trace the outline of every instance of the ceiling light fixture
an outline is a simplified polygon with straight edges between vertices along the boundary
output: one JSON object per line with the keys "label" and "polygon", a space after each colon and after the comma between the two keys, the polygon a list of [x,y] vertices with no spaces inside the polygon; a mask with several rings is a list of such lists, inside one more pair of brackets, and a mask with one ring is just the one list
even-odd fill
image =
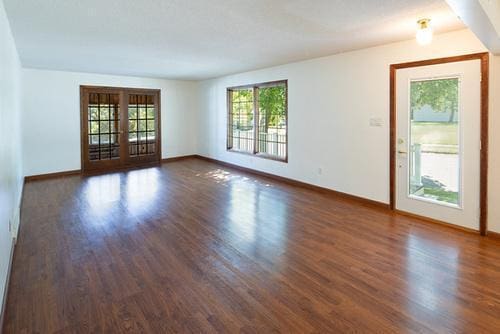
{"label": "ceiling light fixture", "polygon": [[433,38],[433,31],[430,25],[430,19],[426,18],[417,21],[418,26],[417,30],[416,37],[418,44],[422,45],[427,45],[431,43]]}

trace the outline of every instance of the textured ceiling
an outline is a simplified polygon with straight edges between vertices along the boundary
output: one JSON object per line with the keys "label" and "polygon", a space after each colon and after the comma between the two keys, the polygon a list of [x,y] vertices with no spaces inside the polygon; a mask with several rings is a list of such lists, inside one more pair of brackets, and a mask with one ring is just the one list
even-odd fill
{"label": "textured ceiling", "polygon": [[406,39],[413,38],[418,17],[431,17],[437,32],[456,30],[464,27],[444,1],[426,0],[209,0],[3,0],[23,65],[27,67],[62,70],[194,80],[209,78],[362,48]]}

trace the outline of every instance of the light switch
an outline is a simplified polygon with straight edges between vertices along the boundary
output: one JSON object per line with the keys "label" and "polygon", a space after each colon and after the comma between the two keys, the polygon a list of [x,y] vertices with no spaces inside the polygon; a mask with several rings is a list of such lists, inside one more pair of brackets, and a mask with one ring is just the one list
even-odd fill
{"label": "light switch", "polygon": [[381,127],[383,122],[381,118],[372,117],[369,122],[371,127]]}

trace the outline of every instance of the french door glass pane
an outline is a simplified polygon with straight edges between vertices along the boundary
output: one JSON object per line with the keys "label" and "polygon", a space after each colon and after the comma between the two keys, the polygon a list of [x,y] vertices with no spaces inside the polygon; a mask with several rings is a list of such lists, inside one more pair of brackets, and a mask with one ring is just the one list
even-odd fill
{"label": "french door glass pane", "polygon": [[89,160],[94,161],[116,159],[120,159],[119,152],[120,143],[119,141],[120,115],[119,94],[97,93],[89,93],[88,114],[88,148]]}
{"label": "french door glass pane", "polygon": [[129,150],[129,156],[137,156],[152,155],[156,154],[156,141],[155,137],[150,135],[150,131],[153,135],[156,130],[156,108],[153,95],[134,94],[129,96],[128,107]]}
{"label": "french door glass pane", "polygon": [[409,179],[409,195],[415,197],[456,206],[460,206],[460,163],[459,86],[460,82],[457,78],[410,81],[410,104],[409,108],[410,116]]}

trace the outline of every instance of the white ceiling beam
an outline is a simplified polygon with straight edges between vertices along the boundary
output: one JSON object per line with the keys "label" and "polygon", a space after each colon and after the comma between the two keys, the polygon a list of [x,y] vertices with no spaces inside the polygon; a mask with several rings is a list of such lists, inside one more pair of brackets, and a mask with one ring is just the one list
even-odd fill
{"label": "white ceiling beam", "polygon": [[497,55],[500,55],[500,0],[445,0],[448,4],[467,27],[478,37],[488,50]]}

